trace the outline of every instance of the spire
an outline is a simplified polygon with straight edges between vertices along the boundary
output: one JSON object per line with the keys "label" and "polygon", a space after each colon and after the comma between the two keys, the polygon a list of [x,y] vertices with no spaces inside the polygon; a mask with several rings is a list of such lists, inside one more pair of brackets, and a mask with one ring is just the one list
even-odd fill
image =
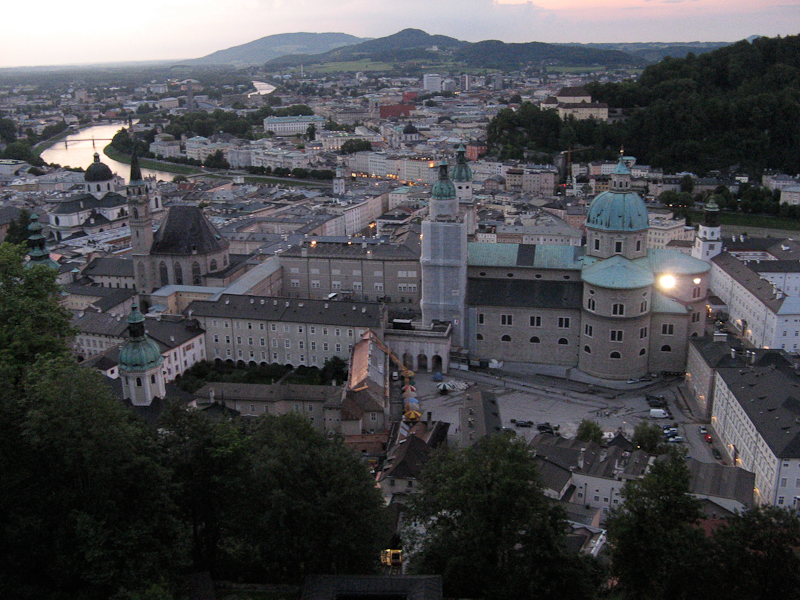
{"label": "spire", "polygon": [[453,198],[455,198],[455,188],[448,175],[448,162],[444,159],[439,162],[439,175],[438,180],[434,185],[432,191],[432,198],[438,200],[443,200]]}
{"label": "spire", "polygon": [[138,156],[136,149],[134,149],[131,160],[131,167],[129,185],[137,185],[142,184],[143,180],[139,163]]}
{"label": "spire", "polygon": [[139,341],[145,338],[144,317],[138,308],[138,304],[132,304],[130,313],[127,319],[128,324],[129,338],[133,341]]}
{"label": "spire", "polygon": [[56,262],[50,259],[49,250],[47,246],[46,239],[42,233],[43,227],[40,222],[37,214],[33,212],[30,217],[30,223],[28,226],[28,245],[29,249],[28,254],[30,260],[25,267],[29,268],[38,264],[57,270],[61,267]]}
{"label": "spire", "polygon": [[452,180],[459,182],[472,182],[472,174],[471,170],[467,164],[466,157],[466,150],[462,143],[457,150],[457,158],[455,166],[452,173]]}

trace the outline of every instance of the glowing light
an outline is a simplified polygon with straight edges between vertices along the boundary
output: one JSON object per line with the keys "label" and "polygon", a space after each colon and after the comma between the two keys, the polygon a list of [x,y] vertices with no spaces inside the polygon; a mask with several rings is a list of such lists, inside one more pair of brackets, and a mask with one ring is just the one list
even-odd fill
{"label": "glowing light", "polygon": [[665,275],[660,278],[659,283],[662,288],[669,289],[673,288],[676,284],[676,280],[674,276],[670,275]]}
{"label": "glowing light", "polygon": [[699,278],[694,278],[693,281],[694,284],[700,284],[701,282],[701,278],[697,277]]}

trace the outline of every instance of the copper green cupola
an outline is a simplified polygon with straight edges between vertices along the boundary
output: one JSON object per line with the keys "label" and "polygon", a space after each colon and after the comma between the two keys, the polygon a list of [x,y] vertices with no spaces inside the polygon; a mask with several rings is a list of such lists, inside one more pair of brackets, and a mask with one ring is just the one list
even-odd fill
{"label": "copper green cupola", "polygon": [[60,267],[58,263],[50,259],[50,254],[47,246],[46,239],[42,232],[43,228],[36,213],[32,213],[28,227],[29,236],[28,237],[28,254],[30,261],[26,264],[26,268],[30,268],[36,265],[41,265],[52,269],[58,271]]}
{"label": "copper green cupola", "polygon": [[136,373],[144,372],[160,366],[163,361],[158,345],[146,335],[143,314],[138,310],[138,305],[134,304],[128,317],[128,326],[129,338],[123,343],[119,357],[119,367],[121,372]]}
{"label": "copper green cupola", "polygon": [[466,150],[464,146],[460,145],[457,151],[457,157],[456,164],[453,170],[452,179],[455,182],[472,182],[472,173],[466,161]]}
{"label": "copper green cupola", "polygon": [[442,160],[439,164],[439,177],[432,190],[429,211],[430,217],[435,220],[453,220],[457,218],[458,214],[458,203],[455,187],[448,174],[448,164],[446,160]]}

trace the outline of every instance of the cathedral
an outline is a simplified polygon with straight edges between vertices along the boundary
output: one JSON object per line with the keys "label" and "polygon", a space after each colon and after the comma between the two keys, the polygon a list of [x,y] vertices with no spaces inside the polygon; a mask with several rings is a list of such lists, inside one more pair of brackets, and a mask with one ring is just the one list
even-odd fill
{"label": "cathedral", "polygon": [[229,244],[196,206],[171,206],[157,231],[153,231],[152,206],[146,183],[142,177],[137,156],[132,157],[130,180],[127,189],[127,201],[131,234],[131,244],[136,288],[141,296],[145,296],[162,287],[169,285],[203,285],[205,275],[222,272],[229,267]]}
{"label": "cathedral", "polygon": [[586,222],[587,244],[583,247],[544,245],[467,243],[472,194],[465,193],[469,171],[458,159],[451,182],[446,162],[440,165],[440,175],[432,193],[429,216],[422,225],[422,311],[424,324],[446,321],[452,323],[452,348],[466,348],[472,361],[498,360],[506,363],[559,365],[567,371],[573,368],[599,378],[623,380],[641,377],[649,373],[684,372],[689,338],[704,335],[710,263],[672,249],[647,249],[648,215],[644,200],[631,189],[631,173],[621,157],[612,175],[610,189],[598,195],[591,203]]}

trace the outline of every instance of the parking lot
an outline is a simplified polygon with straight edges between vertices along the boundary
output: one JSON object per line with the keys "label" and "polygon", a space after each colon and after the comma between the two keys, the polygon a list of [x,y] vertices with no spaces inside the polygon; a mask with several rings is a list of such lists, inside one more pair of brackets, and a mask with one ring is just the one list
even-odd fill
{"label": "parking lot", "polygon": [[[559,380],[548,378],[543,386],[539,381],[532,383],[517,378],[511,379],[453,372],[444,380],[459,379],[473,382],[496,397],[502,426],[513,430],[528,441],[538,434],[537,425],[549,422],[557,433],[569,438],[574,437],[580,422],[585,418],[597,422],[604,431],[610,434],[620,430],[630,439],[637,424],[646,421],[660,426],[674,425],[683,439],[682,444],[692,457],[703,462],[713,462],[712,445],[706,442],[700,432],[700,423],[694,419],[678,389],[678,381],[668,382],[658,381],[616,390],[582,387],[566,381],[559,385]],[[457,445],[460,438],[458,428],[464,393],[452,393],[441,395],[431,374],[417,374],[417,390],[423,416],[430,411],[433,419],[451,422],[450,443]],[[672,418],[654,419],[649,416],[651,408],[646,399],[647,394],[664,398]],[[531,421],[533,427],[516,427],[516,421]]]}

